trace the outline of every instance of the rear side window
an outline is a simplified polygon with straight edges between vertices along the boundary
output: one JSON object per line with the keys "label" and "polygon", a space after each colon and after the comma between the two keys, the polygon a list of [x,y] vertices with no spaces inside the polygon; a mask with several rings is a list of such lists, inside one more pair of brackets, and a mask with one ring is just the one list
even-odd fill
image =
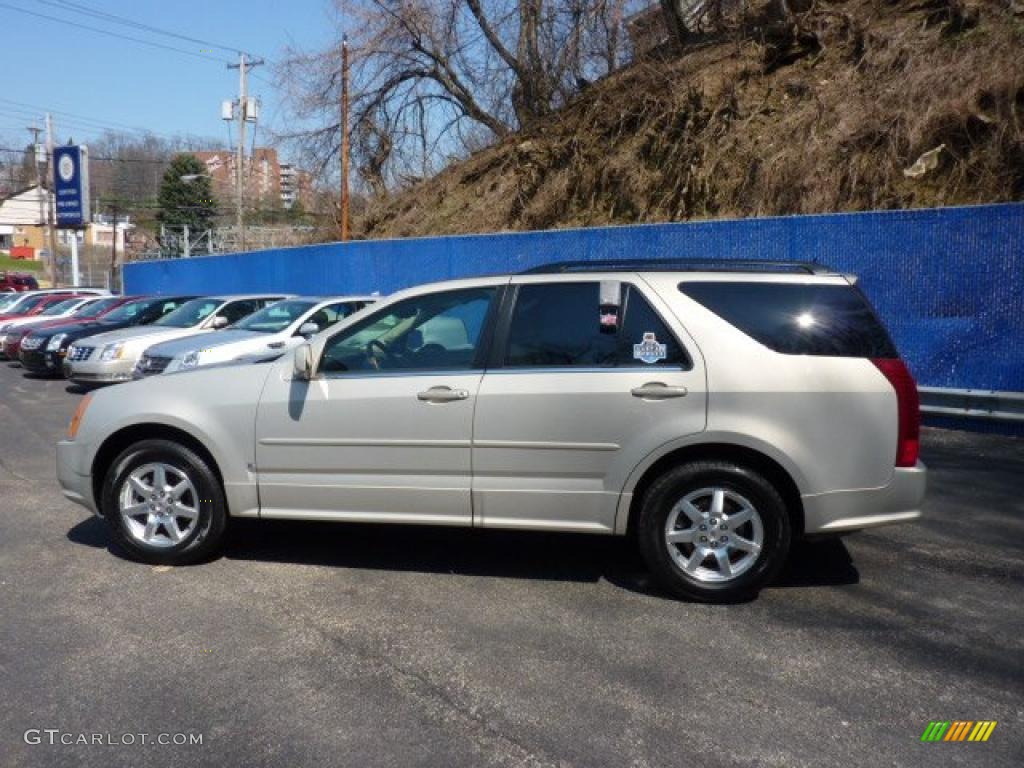
{"label": "rear side window", "polygon": [[864,296],[855,286],[772,283],[716,282],[681,282],[679,290],[762,344],[779,353],[797,355],[874,358],[898,358],[894,344]]}
{"label": "rear side window", "polygon": [[528,284],[520,286],[511,321],[504,363],[507,367],[595,367],[660,366],[689,367],[689,360],[681,346],[643,295],[632,286],[622,284],[618,308],[601,305],[601,283],[591,281],[575,283]]}

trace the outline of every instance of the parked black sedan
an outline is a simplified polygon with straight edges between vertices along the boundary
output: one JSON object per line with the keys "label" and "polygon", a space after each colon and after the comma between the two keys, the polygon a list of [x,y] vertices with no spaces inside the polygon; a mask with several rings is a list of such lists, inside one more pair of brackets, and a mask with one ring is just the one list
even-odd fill
{"label": "parked black sedan", "polygon": [[63,375],[63,361],[70,344],[79,339],[113,330],[152,323],[196,296],[160,296],[156,297],[141,297],[125,303],[96,320],[50,327],[34,332],[22,340],[19,359],[25,370],[33,374],[55,376]]}

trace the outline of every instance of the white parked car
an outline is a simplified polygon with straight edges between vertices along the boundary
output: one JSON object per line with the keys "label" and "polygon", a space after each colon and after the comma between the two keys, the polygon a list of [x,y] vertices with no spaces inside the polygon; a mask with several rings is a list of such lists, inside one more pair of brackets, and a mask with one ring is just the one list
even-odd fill
{"label": "white parked car", "polygon": [[69,346],[63,365],[66,378],[80,384],[104,384],[131,380],[136,365],[143,352],[153,344],[226,327],[271,303],[281,300],[283,296],[279,294],[255,294],[251,295],[210,296],[192,299],[149,325],[129,327],[79,339]]}
{"label": "white parked car", "polygon": [[188,370],[207,365],[229,362],[240,358],[283,353],[377,300],[371,296],[342,296],[333,298],[313,297],[301,297],[286,299],[270,305],[219,331],[211,331],[153,345],[144,352],[135,369],[134,378]]}

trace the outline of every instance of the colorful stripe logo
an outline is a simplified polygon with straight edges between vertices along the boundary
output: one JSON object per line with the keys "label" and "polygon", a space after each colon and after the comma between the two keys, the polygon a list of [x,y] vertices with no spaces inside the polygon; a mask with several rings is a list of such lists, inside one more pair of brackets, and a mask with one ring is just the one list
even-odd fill
{"label": "colorful stripe logo", "polygon": [[925,742],[936,742],[940,741],[953,742],[961,742],[965,741],[978,742],[988,741],[998,721],[931,721],[923,732],[920,741]]}

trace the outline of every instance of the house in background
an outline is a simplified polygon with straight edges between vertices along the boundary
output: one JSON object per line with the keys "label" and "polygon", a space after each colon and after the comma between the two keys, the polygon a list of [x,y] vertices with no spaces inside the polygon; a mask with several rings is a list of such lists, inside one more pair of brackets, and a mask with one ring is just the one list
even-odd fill
{"label": "house in background", "polygon": [[48,191],[36,185],[15,194],[0,203],[0,250],[10,252],[10,255],[20,258],[39,259],[41,250],[47,249],[49,232],[47,212],[53,204],[53,195]]}
{"label": "house in background", "polygon": [[[35,185],[0,202],[0,251],[8,252],[12,257],[38,260],[41,256],[40,251],[49,251],[49,214],[47,208],[53,204],[53,194]],[[115,235],[115,228],[109,216],[95,214],[87,227],[77,230],[58,230],[57,237],[58,246],[70,247],[71,237],[77,237],[79,245],[110,249]],[[129,217],[118,217],[116,229],[117,249],[123,253],[129,233],[136,227]]]}

